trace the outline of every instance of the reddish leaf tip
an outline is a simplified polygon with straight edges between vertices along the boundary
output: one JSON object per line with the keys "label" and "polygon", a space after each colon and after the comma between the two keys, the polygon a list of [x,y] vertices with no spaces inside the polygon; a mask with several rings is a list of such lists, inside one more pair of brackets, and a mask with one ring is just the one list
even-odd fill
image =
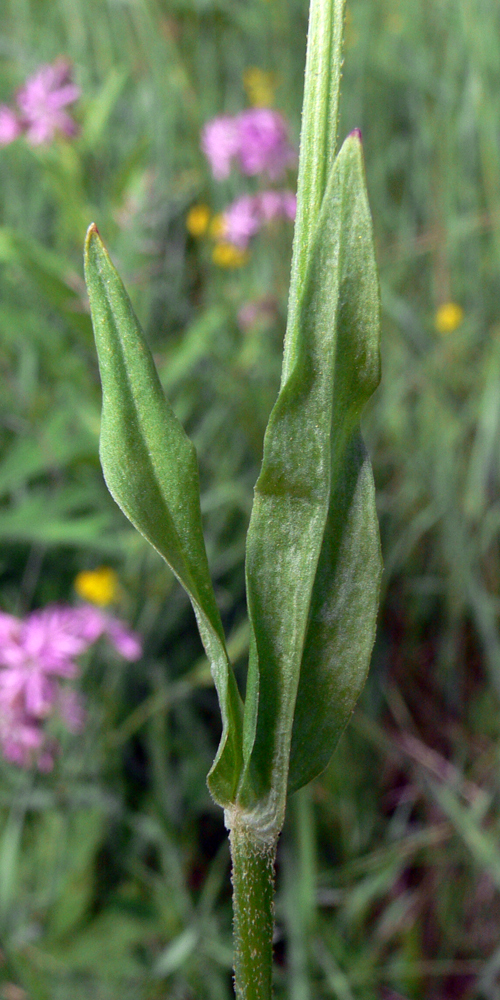
{"label": "reddish leaf tip", "polygon": [[100,239],[99,231],[95,223],[91,223],[87,230],[85,242],[85,249],[87,250],[89,246],[90,241],[93,236],[97,236]]}

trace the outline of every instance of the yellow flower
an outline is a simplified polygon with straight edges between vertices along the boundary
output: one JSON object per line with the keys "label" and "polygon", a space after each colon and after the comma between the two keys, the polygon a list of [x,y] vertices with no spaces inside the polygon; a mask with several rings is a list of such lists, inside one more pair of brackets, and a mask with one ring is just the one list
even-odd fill
{"label": "yellow flower", "polygon": [[453,333],[461,323],[464,317],[464,313],[462,308],[459,304],[452,302],[448,302],[441,305],[436,312],[434,322],[436,331],[441,334]]}
{"label": "yellow flower", "polygon": [[230,243],[222,241],[216,244],[213,250],[212,257],[213,262],[219,267],[231,269],[238,268],[244,265],[248,259],[249,254]]}
{"label": "yellow flower", "polygon": [[257,67],[248,67],[243,74],[243,83],[250,104],[256,107],[264,107],[272,105],[274,101],[275,87],[274,75],[264,71]]}
{"label": "yellow flower", "polygon": [[209,230],[209,235],[214,239],[220,239],[223,237],[225,230],[225,222],[222,214],[220,213],[214,215],[210,223]]}
{"label": "yellow flower", "polygon": [[198,238],[204,235],[207,231],[210,219],[210,209],[205,204],[199,204],[194,206],[190,209],[186,218],[186,228],[191,235]]}
{"label": "yellow flower", "polygon": [[94,570],[88,571],[82,571],[78,573],[74,581],[74,587],[77,594],[84,599],[100,606],[105,606],[111,604],[115,597],[118,589],[118,578],[116,573],[111,567],[101,566]]}

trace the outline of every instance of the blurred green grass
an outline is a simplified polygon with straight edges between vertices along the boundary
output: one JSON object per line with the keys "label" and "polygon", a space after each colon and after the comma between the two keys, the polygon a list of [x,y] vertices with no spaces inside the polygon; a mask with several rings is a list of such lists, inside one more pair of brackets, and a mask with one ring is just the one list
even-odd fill
{"label": "blurred green grass", "polygon": [[[0,151],[0,539],[1,609],[20,614],[53,600],[72,600],[75,573],[106,561],[118,571],[122,588],[115,609],[145,635],[145,657],[127,668],[97,651],[84,664],[82,683],[90,710],[86,733],[67,738],[56,772],[45,778],[0,765],[0,993],[6,1000],[127,997],[225,1000],[231,996],[230,886],[223,818],[211,803],[204,782],[218,740],[218,711],[187,602],[166,570],[131,531],[106,493],[97,458],[100,392],[82,276],[81,246],[86,225],[95,220],[126,280],[151,342],[166,391],[198,448],[207,547],[221,610],[242,680],[246,654],[243,549],[263,433],[278,385],[290,255],[289,232],[258,239],[242,271],[220,272],[211,264],[208,243],[190,238],[184,224],[189,206],[204,201],[215,212],[242,190],[233,176],[224,186],[211,180],[199,149],[199,130],[210,116],[246,106],[243,71],[252,65],[276,74],[276,104],[299,133],[307,9],[302,0],[5,0],[0,45],[0,100],[5,102],[38,64],[64,54],[72,59],[81,89],[78,138],[31,151],[20,141]],[[277,863],[276,995],[294,1000],[407,1000],[496,999],[500,994],[499,624],[500,238],[500,9],[494,0],[348,0],[341,134],[361,126],[379,259],[383,309],[383,380],[364,423],[374,464],[386,568],[378,638],[364,700],[326,773],[292,801]],[[463,322],[447,335],[436,331],[436,310],[450,300],[463,308]],[[259,299],[271,303],[259,322],[243,330],[237,316],[242,304]]]}

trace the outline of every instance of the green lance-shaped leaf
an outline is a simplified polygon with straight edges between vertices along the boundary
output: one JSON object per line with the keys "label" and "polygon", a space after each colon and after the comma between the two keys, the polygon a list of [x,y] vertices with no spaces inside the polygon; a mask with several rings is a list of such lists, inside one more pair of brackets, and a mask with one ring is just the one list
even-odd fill
{"label": "green lance-shaped leaf", "polygon": [[85,248],[85,270],[100,367],[103,396],[100,454],[105,479],[111,494],[129,519],[163,557],[186,590],[191,600],[204,646],[211,665],[221,707],[223,731],[217,756],[209,776],[209,786],[214,797],[223,807],[233,800],[241,765],[241,701],[226,649],[223,630],[210,578],[201,522],[198,470],[195,450],[164,396],[151,354],[123,284],[101,241],[96,227],[92,225],[88,231]]}
{"label": "green lance-shaped leaf", "polygon": [[352,711],[366,676],[374,636],[381,562],[371,469],[361,441],[359,422],[362,409],[379,382],[379,294],[360,140],[354,132],[345,142],[333,166],[321,206],[291,345],[285,351],[287,363],[280,391],[266,431],[263,465],[257,484],[247,543],[247,592],[252,634],[244,725],[244,772],[239,792],[239,805],[258,834],[265,838],[278,834],[283,820],[291,749],[290,785],[294,790],[324,768]]}

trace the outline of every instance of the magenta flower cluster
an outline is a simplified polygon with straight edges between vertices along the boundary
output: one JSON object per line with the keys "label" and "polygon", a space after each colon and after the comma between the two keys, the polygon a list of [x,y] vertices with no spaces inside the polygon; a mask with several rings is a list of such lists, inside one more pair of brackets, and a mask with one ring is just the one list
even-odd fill
{"label": "magenta flower cluster", "polygon": [[296,214],[296,195],[290,190],[268,190],[252,195],[245,195],[235,200],[222,215],[224,226],[224,238],[231,243],[241,249],[246,249],[251,239],[261,228],[266,223],[278,217],[283,217],[293,221]]}
{"label": "magenta flower cluster", "polygon": [[0,611],[0,750],[8,761],[25,768],[35,765],[42,771],[51,771],[58,748],[57,741],[48,735],[45,728],[46,722],[54,716],[59,716],[69,731],[78,732],[83,726],[85,718],[83,703],[77,692],[65,683],[79,675],[75,659],[105,634],[119,654],[129,660],[139,659],[142,651],[140,638],[116,619],[89,605],[75,607],[52,605],[33,613],[23,620]]}
{"label": "magenta flower cluster", "polygon": [[29,77],[17,94],[16,99],[17,108],[13,109],[6,105],[0,105],[0,145],[8,145],[23,133],[31,145],[35,146],[51,142],[58,131],[68,136],[73,136],[76,131],[76,124],[65,109],[80,97],[80,88],[72,81],[72,67],[68,60],[61,58],[50,64],[42,65],[33,76]]}
{"label": "magenta flower cluster", "polygon": [[242,173],[251,176],[265,173],[272,179],[277,179],[282,176],[287,168],[296,162],[297,154],[289,139],[287,123],[278,112],[267,108],[251,108],[234,116],[224,115],[218,116],[206,123],[202,132],[201,146],[211,166],[214,178],[220,180],[228,177],[234,161]]}
{"label": "magenta flower cluster", "polygon": [[[270,108],[250,108],[234,116],[224,115],[218,116],[206,123],[202,132],[201,146],[210,164],[214,178],[219,181],[227,178],[234,163],[246,176],[264,175],[273,180],[281,179],[287,168],[295,165],[298,156],[290,141],[287,123],[281,114]],[[255,195],[244,195],[234,201],[223,213],[223,239],[240,249],[246,249],[251,239],[267,222],[279,217],[287,218],[293,221],[296,213],[296,199],[294,193],[285,189],[263,191]]]}

